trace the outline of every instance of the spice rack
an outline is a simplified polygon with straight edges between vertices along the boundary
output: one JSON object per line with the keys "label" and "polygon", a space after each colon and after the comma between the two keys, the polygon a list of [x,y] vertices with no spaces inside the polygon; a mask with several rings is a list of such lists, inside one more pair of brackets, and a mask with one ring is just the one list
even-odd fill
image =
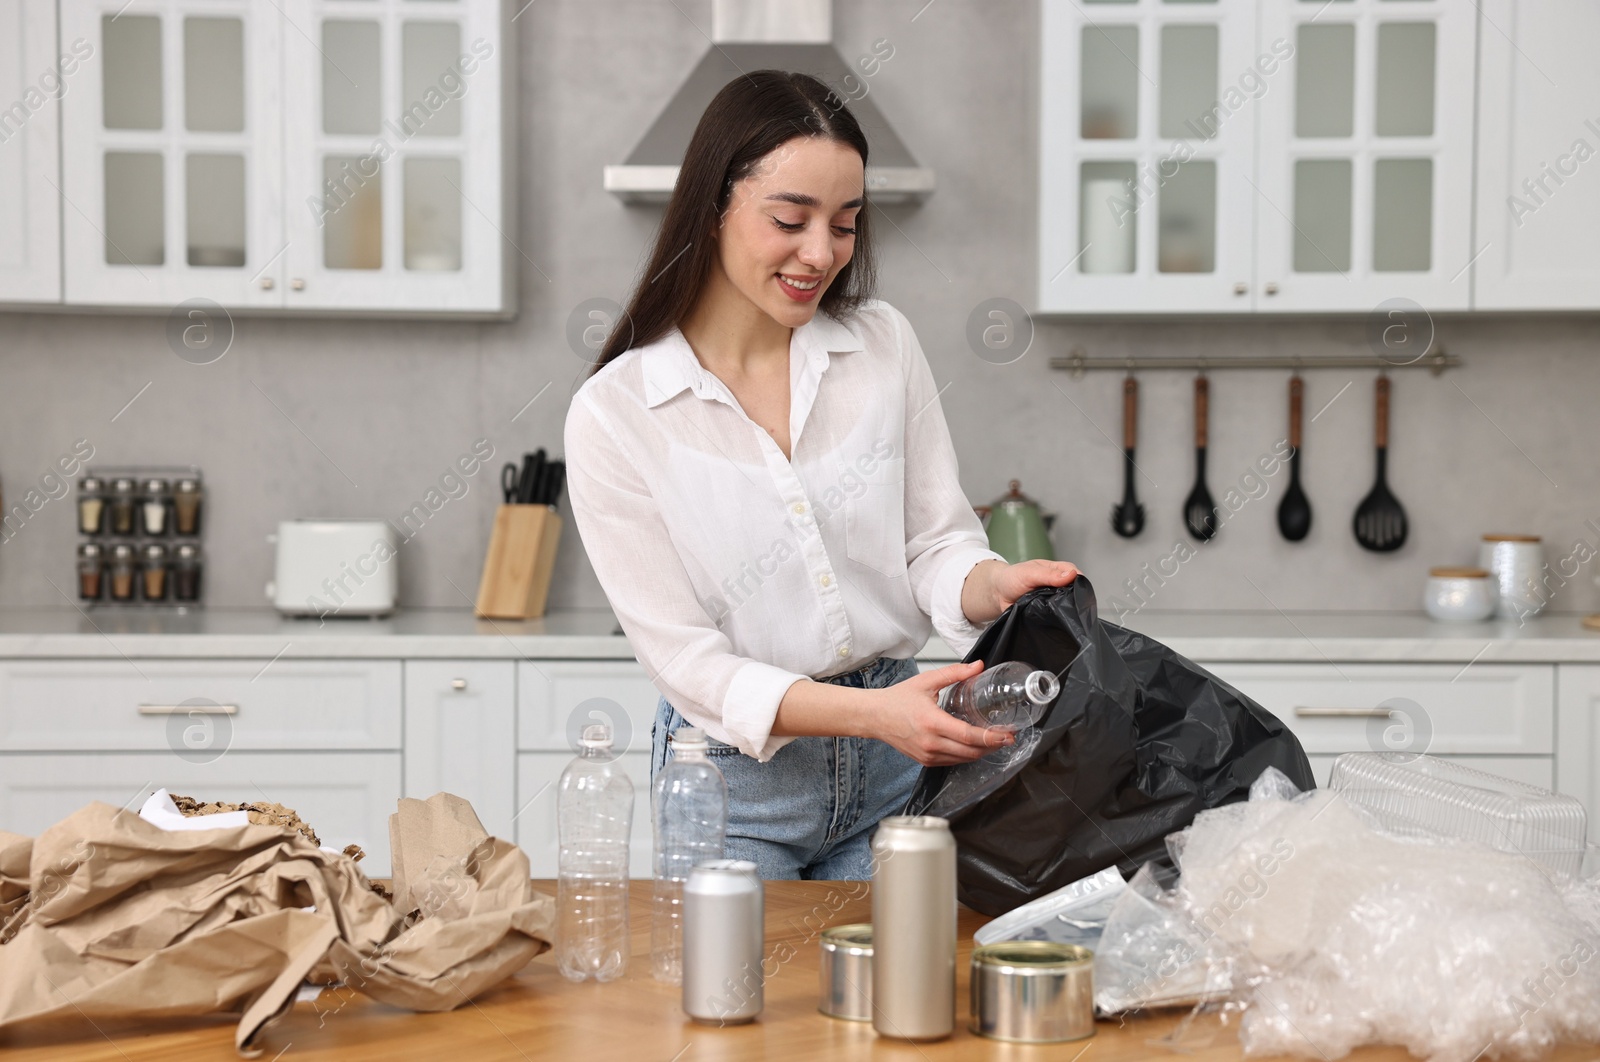
{"label": "spice rack", "polygon": [[124,466],[87,468],[77,487],[76,510],[78,540],[76,550],[77,593],[79,602],[87,606],[142,607],[176,607],[180,612],[202,603],[204,559],[200,543],[206,515],[204,478],[198,466]]}

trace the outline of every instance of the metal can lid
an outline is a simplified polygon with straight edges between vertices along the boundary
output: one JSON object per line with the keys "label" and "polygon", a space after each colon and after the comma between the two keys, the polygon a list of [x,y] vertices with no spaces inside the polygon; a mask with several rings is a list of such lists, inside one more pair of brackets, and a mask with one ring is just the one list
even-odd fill
{"label": "metal can lid", "polygon": [[1027,941],[1006,941],[980,946],[974,949],[971,959],[973,966],[988,966],[1006,968],[1009,972],[1056,971],[1093,963],[1093,952],[1085,947],[1048,941],[1031,940]]}
{"label": "metal can lid", "polygon": [[915,815],[913,816],[892,816],[886,817],[880,821],[880,827],[899,830],[949,830],[949,823],[947,819],[941,817],[926,815]]}
{"label": "metal can lid", "polygon": [[199,480],[190,478],[179,479],[176,485],[176,490],[181,493],[191,493],[198,492],[200,488]]}
{"label": "metal can lid", "polygon": [[144,481],[143,488],[146,493],[155,495],[164,494],[168,491],[168,481],[161,478],[150,478]]}
{"label": "metal can lid", "polygon": [[871,956],[873,952],[873,932],[871,923],[859,923],[836,926],[825,929],[821,935],[821,947],[827,951],[836,951],[851,954]]}
{"label": "metal can lid", "polygon": [[103,491],[104,487],[103,481],[99,478],[94,476],[86,476],[79,481],[79,491],[83,493],[97,493]]}
{"label": "metal can lid", "polygon": [[732,859],[713,859],[699,862],[692,867],[691,873],[701,872],[721,874],[733,874],[751,876],[758,876],[758,865],[751,861]]}

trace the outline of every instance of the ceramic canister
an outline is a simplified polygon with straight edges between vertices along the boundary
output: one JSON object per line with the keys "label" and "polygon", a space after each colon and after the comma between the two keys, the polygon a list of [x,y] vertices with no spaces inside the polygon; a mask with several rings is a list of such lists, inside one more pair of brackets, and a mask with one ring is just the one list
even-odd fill
{"label": "ceramic canister", "polygon": [[1490,572],[1498,588],[1497,614],[1503,618],[1522,619],[1538,614],[1545,605],[1546,597],[1541,583],[1544,561],[1541,539],[1537,536],[1517,534],[1487,534],[1482,536],[1480,551],[1480,566]]}

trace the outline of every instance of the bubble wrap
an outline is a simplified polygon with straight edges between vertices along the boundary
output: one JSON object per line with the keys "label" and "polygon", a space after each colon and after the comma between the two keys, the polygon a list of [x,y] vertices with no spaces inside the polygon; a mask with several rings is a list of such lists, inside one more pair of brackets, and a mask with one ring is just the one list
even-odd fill
{"label": "bubble wrap", "polygon": [[1252,789],[1252,800],[1201,813],[1189,829],[1169,838],[1169,848],[1182,873],[1177,889],[1163,892],[1138,875],[1110,915],[1097,960],[1097,1003],[1107,1012],[1161,998],[1232,999],[1245,1005],[1238,1036],[1246,1054],[1337,1058],[1364,1044],[1393,1044],[1438,1062],[1469,1062],[1478,1057],[1532,1059],[1559,1041],[1600,1042],[1600,880],[1551,877],[1530,859],[1464,840],[1399,838],[1381,831],[1360,810],[1328,790],[1300,793],[1272,770]]}

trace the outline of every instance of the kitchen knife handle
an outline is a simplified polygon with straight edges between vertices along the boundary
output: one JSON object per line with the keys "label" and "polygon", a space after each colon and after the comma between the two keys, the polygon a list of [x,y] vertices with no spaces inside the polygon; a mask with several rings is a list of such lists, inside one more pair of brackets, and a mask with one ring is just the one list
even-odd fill
{"label": "kitchen knife handle", "polygon": [[1202,449],[1208,446],[1208,382],[1205,376],[1196,376],[1194,397],[1195,407],[1195,419],[1196,447]]}
{"label": "kitchen knife handle", "polygon": [[1292,449],[1296,451],[1301,447],[1302,437],[1303,403],[1303,380],[1297,375],[1293,375],[1289,382],[1289,443]]}
{"label": "kitchen knife handle", "polygon": [[1135,450],[1137,438],[1137,396],[1138,388],[1137,381],[1130,375],[1124,381],[1123,389],[1124,395],[1124,450]]}
{"label": "kitchen knife handle", "polygon": [[1386,448],[1388,443],[1388,431],[1390,396],[1390,382],[1388,376],[1381,373],[1376,382],[1375,444],[1379,448]]}

